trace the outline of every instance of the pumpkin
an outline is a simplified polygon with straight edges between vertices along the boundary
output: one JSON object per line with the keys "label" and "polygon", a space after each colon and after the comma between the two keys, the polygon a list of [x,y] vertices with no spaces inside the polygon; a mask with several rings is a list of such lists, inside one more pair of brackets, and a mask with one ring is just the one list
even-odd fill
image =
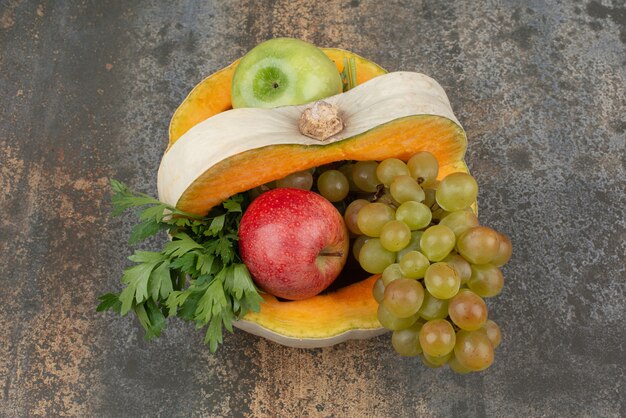
{"label": "pumpkin", "polygon": [[[341,160],[382,160],[393,156],[405,160],[418,151],[429,151],[437,157],[440,166],[439,177],[455,172],[468,172],[464,159],[466,144],[465,132],[453,113],[443,88],[434,80],[422,74],[410,72],[387,73],[379,66],[355,54],[340,49],[323,49],[342,72],[344,61],[352,58],[355,62],[358,85],[347,92],[324,99],[323,103],[267,109],[248,108],[232,109],[230,100],[231,82],[238,61],[208,77],[196,86],[176,111],[170,125],[169,145],[160,165],[158,176],[159,199],[187,212],[203,215],[230,196],[283,177],[294,172]],[[264,294],[260,312],[248,314],[235,324],[239,328],[285,345],[306,348],[332,345],[352,338],[366,338],[385,333],[377,319],[377,304],[371,293],[377,275],[331,292],[301,301],[279,301],[273,295]],[[323,134],[326,124],[319,129],[306,129],[309,123],[318,123],[310,117],[312,106],[319,106],[321,111],[330,110],[330,118],[341,119],[340,131]]]}

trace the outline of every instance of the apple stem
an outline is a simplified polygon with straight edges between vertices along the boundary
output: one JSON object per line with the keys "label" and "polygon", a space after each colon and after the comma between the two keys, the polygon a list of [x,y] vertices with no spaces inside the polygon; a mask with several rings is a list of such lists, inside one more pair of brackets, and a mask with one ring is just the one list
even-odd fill
{"label": "apple stem", "polygon": [[342,257],[344,253],[340,252],[325,252],[323,251],[319,253],[319,256],[339,257]]}

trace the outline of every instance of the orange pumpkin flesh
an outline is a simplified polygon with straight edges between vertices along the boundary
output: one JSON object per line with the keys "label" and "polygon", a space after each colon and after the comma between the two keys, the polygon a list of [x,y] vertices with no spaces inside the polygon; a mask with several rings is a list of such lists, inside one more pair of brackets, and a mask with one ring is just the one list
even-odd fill
{"label": "orange pumpkin flesh", "polygon": [[396,120],[377,127],[363,134],[331,144],[318,146],[280,145],[250,150],[236,155],[220,162],[206,171],[191,185],[187,188],[176,204],[179,209],[192,213],[202,215],[207,213],[209,209],[236,193],[249,190],[257,186],[285,176],[293,172],[341,160],[382,160],[390,157],[394,157],[406,160],[419,151],[430,151],[442,163],[441,174],[452,172],[448,167],[449,163],[461,160],[465,151],[465,143],[459,143],[458,138],[462,133],[462,129],[452,121],[442,117],[418,115]]}
{"label": "orange pumpkin flesh", "polygon": [[[198,214],[206,214],[209,209],[234,194],[285,176],[293,172],[341,160],[380,160],[394,156],[406,160],[418,151],[431,151],[440,161],[439,179],[452,172],[469,172],[463,160],[466,146],[465,135],[461,127],[446,118],[433,116],[410,116],[381,125],[355,137],[331,144],[318,146],[281,145],[247,151],[229,158],[210,168],[187,189],[176,204],[179,209]],[[237,325],[241,328],[287,345],[302,347],[313,347],[329,345],[348,339],[372,336],[384,332],[377,318],[377,304],[372,295],[372,287],[378,276],[371,277],[332,292],[301,301],[280,301],[271,295],[264,294],[260,313],[250,313]],[[231,108],[231,82],[238,60],[208,77],[195,87],[175,112],[170,124],[170,147],[188,130],[203,120]],[[353,53],[338,49],[322,49],[334,61],[339,71],[343,70],[344,58],[354,58],[358,84],[385,73],[381,67]]]}
{"label": "orange pumpkin flesh", "polygon": [[[262,295],[265,301],[259,313],[250,313],[244,318],[284,336],[296,336],[302,338],[323,338],[333,335],[337,335],[355,328],[380,328],[376,315],[378,304],[372,297],[372,287],[378,276],[373,276],[367,279],[342,288],[330,293],[299,301],[285,302],[278,301],[274,296],[266,294]],[[331,318],[341,319],[335,321]]]}

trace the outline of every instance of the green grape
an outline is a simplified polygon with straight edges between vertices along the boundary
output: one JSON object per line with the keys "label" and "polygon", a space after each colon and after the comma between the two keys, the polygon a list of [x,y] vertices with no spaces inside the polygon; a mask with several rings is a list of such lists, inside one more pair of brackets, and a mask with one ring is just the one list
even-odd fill
{"label": "green grape", "polygon": [[425,230],[420,240],[420,247],[422,252],[427,256],[429,260],[437,262],[443,260],[450,252],[454,247],[456,241],[456,237],[451,229],[444,225],[434,225]]}
{"label": "green grape", "polygon": [[481,329],[481,330],[485,332],[492,345],[494,349],[500,345],[502,338],[501,331],[498,325],[492,320],[487,320]]}
{"label": "green grape", "polygon": [[468,287],[478,295],[482,297],[494,297],[500,293],[504,285],[504,278],[500,269],[492,264],[471,265],[471,276],[468,283]]}
{"label": "green grape", "polygon": [[[492,264],[499,267],[505,264],[510,260],[512,253],[512,244],[510,240],[507,236],[503,234],[498,232],[499,246],[497,254],[491,261]],[[397,219],[397,212],[396,217]]]}
{"label": "green grape", "polygon": [[347,195],[349,191],[349,186],[348,181],[344,174],[337,170],[327,170],[320,175],[317,181],[317,187],[321,195],[331,202],[338,202],[343,200]]}
{"label": "green grape", "polygon": [[337,169],[348,179],[349,189],[351,191],[359,191],[359,189],[354,182],[353,177],[353,169],[355,165],[354,163],[347,163],[342,165]]}
{"label": "green grape", "polygon": [[424,151],[416,154],[410,158],[407,164],[410,174],[422,187],[428,187],[432,185],[436,182],[439,167],[438,162],[435,156],[429,152]]}
{"label": "green grape", "polygon": [[[432,188],[423,188],[425,195],[425,197],[423,203],[430,208],[432,208],[436,203],[436,197],[435,199],[436,193],[436,189]],[[422,187],[424,187],[423,184]]]}
{"label": "green grape", "polygon": [[420,252],[415,250],[407,252],[400,258],[399,265],[401,272],[405,277],[414,279],[418,279],[423,278],[426,272],[430,265],[429,260]]}
{"label": "green grape", "polygon": [[440,367],[448,363],[448,362],[453,356],[453,351],[451,351],[451,352],[445,355],[436,357],[430,355],[426,353],[422,353],[424,359],[428,361],[431,365],[435,365],[439,367]]}
{"label": "green grape", "polygon": [[392,180],[390,187],[390,192],[393,199],[399,203],[410,202],[408,201],[421,202],[425,199],[425,193],[416,181],[411,176],[405,175],[397,176]]}
{"label": "green grape", "polygon": [[420,241],[423,231],[411,231],[411,238],[408,245],[397,253],[397,262],[407,253],[411,251],[420,251]]}
{"label": "green grape", "polygon": [[376,175],[381,183],[388,187],[396,177],[405,175],[407,176],[410,174],[407,165],[402,161],[396,158],[388,158],[379,163],[376,171]]}
{"label": "green grape", "polygon": [[377,317],[379,321],[383,327],[388,329],[394,331],[405,329],[410,327],[416,323],[418,319],[418,314],[405,318],[400,318],[396,317],[392,314],[385,308],[384,304],[380,304],[377,313]]}
{"label": "green grape", "polygon": [[472,272],[470,264],[462,257],[457,254],[451,254],[446,257],[443,261],[449,265],[454,269],[461,280],[461,284],[464,284],[468,282],[471,276]]}
{"label": "green grape", "polygon": [[374,274],[382,273],[386,267],[395,262],[395,253],[389,251],[383,248],[378,238],[372,238],[365,242],[360,250],[358,259],[361,266],[367,272]]}
{"label": "green grape", "polygon": [[391,220],[384,225],[380,233],[380,240],[383,247],[390,251],[396,252],[406,247],[410,241],[411,237],[411,229],[404,223],[397,220]]}
{"label": "green grape", "polygon": [[358,228],[357,219],[357,215],[361,208],[371,203],[364,199],[357,199],[350,203],[346,209],[344,215],[344,219],[349,231],[355,234],[359,235],[363,235],[363,232]]}
{"label": "green grape", "polygon": [[486,369],[493,363],[494,355],[493,347],[485,332],[479,331],[472,331],[460,330],[456,336],[456,343],[454,347],[454,355],[456,359],[463,367],[472,371],[480,371]]}
{"label": "green grape", "polygon": [[418,313],[420,317],[426,320],[441,319],[445,319],[448,315],[448,300],[439,299],[431,295],[426,288],[424,295],[424,299],[421,307]]}
{"label": "green grape", "polygon": [[458,293],[460,286],[460,279],[455,270],[447,264],[442,262],[438,262],[430,265],[425,274],[424,282],[428,291],[434,296],[439,299],[449,299],[453,297]]}
{"label": "green grape", "polygon": [[432,219],[438,221],[437,223],[441,223],[439,222],[448,215],[451,213],[444,210],[444,209],[440,208],[438,204],[436,204],[431,208],[432,214]]}
{"label": "green grape", "polygon": [[388,222],[395,219],[395,213],[392,208],[382,203],[375,202],[363,206],[359,211],[357,217],[357,227],[366,235],[373,237],[379,237],[383,227]]}
{"label": "green grape", "polygon": [[499,249],[499,242],[498,233],[492,229],[487,227],[479,226],[468,229],[457,239],[457,250],[466,260],[473,264],[484,264],[488,263],[497,256]]}
{"label": "green grape", "polygon": [[482,298],[470,290],[462,289],[450,300],[448,308],[448,313],[453,323],[463,330],[472,331],[480,329],[486,322],[488,314],[487,306]]}
{"label": "green grape", "polygon": [[401,318],[406,318],[415,315],[421,306],[424,296],[424,290],[422,286],[418,281],[404,278],[400,278],[391,282],[386,286],[382,303],[389,312],[396,317]]}
{"label": "green grape", "polygon": [[385,288],[382,278],[378,278],[375,282],[372,291],[374,299],[380,304],[382,302],[384,294]]}
{"label": "green grape", "polygon": [[305,170],[293,173],[283,178],[276,181],[276,188],[293,188],[306,190],[310,190],[313,184],[313,177],[310,172]]}
{"label": "green grape", "polygon": [[436,200],[440,207],[449,212],[462,210],[469,207],[476,199],[478,192],[478,186],[474,178],[466,173],[458,172],[447,175],[439,184],[436,193]]}
{"label": "green grape", "polygon": [[248,191],[248,195],[250,199],[250,201],[252,201],[265,192],[271,190],[270,186],[268,184],[264,184],[262,185],[254,188]]}
{"label": "green grape", "polygon": [[456,338],[453,326],[446,319],[434,319],[426,322],[421,328],[419,338],[420,344],[424,353],[434,357],[440,357],[451,353],[454,348]]}
{"label": "green grape", "polygon": [[384,286],[387,286],[393,281],[404,277],[402,272],[398,263],[393,263],[386,267],[382,273],[382,278]]}
{"label": "green grape", "polygon": [[451,370],[458,374],[464,375],[469,373],[473,370],[471,370],[465,367],[460,363],[458,362],[457,358],[453,356],[449,359],[448,364]]}
{"label": "green grape", "polygon": [[396,220],[402,221],[413,231],[427,227],[430,223],[432,218],[432,214],[428,206],[418,202],[412,201],[408,201],[401,204],[397,209],[395,215]]}
{"label": "green grape", "polygon": [[377,186],[381,183],[377,177],[376,174],[378,163],[375,161],[359,161],[354,166],[352,170],[352,177],[355,184],[359,189],[365,192],[372,193],[377,190]]}
{"label": "green grape", "polygon": [[465,211],[457,211],[449,213],[449,214],[441,219],[440,224],[449,227],[454,233],[457,238],[470,228],[474,227],[479,226],[479,222],[477,216],[471,211],[463,210]]}
{"label": "green grape", "polygon": [[354,241],[352,245],[352,249],[354,258],[358,261],[360,251],[365,242],[369,240],[371,238],[365,235],[359,235]]}
{"label": "green grape", "polygon": [[416,323],[405,329],[394,331],[391,338],[392,345],[396,352],[403,356],[416,356],[422,352],[422,350],[419,341],[419,332],[423,324],[417,321]]}
{"label": "green grape", "polygon": [[444,365],[442,364],[431,363],[426,357],[423,352],[420,355],[421,360],[424,365],[430,368],[440,368]]}

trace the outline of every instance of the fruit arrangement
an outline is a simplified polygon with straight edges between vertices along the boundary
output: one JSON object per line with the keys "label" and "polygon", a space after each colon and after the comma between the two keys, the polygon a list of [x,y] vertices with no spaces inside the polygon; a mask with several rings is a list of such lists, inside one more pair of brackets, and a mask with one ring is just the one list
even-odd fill
{"label": "fruit arrangement", "polygon": [[505,235],[479,224],[476,214],[477,184],[463,161],[467,140],[442,88],[434,80],[422,74],[407,72],[387,73],[374,63],[347,51],[319,48],[296,39],[274,39],[258,45],[240,60],[202,81],[175,112],[170,127],[170,141],[158,173],[159,200],[133,191],[113,180],[115,214],[134,207],[143,208],[130,239],[137,242],[165,229],[172,238],[160,252],[136,251],[131,260],[138,264],[125,270],[122,281],[126,286],[120,293],[103,295],[98,309],[137,314],[148,338],[159,336],[169,316],[177,316],[207,328],[206,340],[213,352],[222,341],[222,329],[234,326],[293,347],[321,347],[354,338],[367,338],[392,330],[391,345],[402,356],[420,356],[428,367],[448,366],[458,373],[483,370],[491,364],[501,337],[499,326],[489,319],[485,299],[500,294],[504,281],[500,267],[511,258],[512,244]]}

